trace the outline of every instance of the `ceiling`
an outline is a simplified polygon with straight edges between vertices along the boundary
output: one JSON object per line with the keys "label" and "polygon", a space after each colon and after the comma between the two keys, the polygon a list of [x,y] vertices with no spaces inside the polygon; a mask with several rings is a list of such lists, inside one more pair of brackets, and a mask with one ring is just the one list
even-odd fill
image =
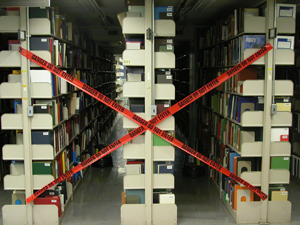
{"label": "ceiling", "polygon": [[[143,4],[144,1],[138,0],[50,0],[52,6],[59,6],[59,14],[65,14],[67,19],[89,35],[91,39],[102,42],[101,43],[105,46],[110,48],[113,53],[120,53],[125,49],[121,42],[123,38],[121,27],[117,18],[117,14],[126,10],[127,3],[134,2],[140,2]],[[174,9],[175,20],[177,28],[182,27],[189,27],[193,26],[202,27],[207,27],[219,19],[223,18],[232,13],[234,9],[241,7],[257,7],[265,3],[267,0],[155,0],[155,6],[167,6],[172,5]],[[300,4],[300,0],[277,0],[278,3]]]}

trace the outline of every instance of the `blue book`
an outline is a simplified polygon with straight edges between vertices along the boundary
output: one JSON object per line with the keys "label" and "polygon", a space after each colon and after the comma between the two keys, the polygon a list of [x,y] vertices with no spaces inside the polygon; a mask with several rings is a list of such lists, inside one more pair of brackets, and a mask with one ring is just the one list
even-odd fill
{"label": "blue book", "polygon": [[141,198],[139,198],[140,200],[140,204],[145,204],[145,190],[143,189],[135,189],[137,190],[133,189],[129,189],[127,190],[126,191],[126,196],[133,195],[137,195]]}
{"label": "blue book", "polygon": [[236,156],[239,156],[239,154],[235,152],[230,152],[229,155],[229,168],[230,172],[234,173],[233,172],[234,170],[234,162],[233,158]]}
{"label": "blue book", "polygon": [[240,122],[241,122],[241,116],[243,112],[248,111],[254,111],[256,110],[256,106],[258,101],[257,98],[245,97],[239,97],[238,108],[238,112],[237,121]]}
{"label": "blue book", "polygon": [[243,38],[243,51],[250,48],[262,48],[266,43],[266,36],[264,35],[244,35]]}
{"label": "blue book", "polygon": [[14,100],[14,113],[17,113],[17,106],[18,104],[22,105],[22,100],[20,99],[16,99],[18,100]]}
{"label": "blue book", "polygon": [[229,94],[228,107],[228,112],[227,117],[230,118],[231,110],[231,106],[232,108],[231,104],[232,106],[232,97],[234,96],[230,95]]}
{"label": "blue book", "polygon": [[52,95],[55,96],[55,92],[56,93],[55,91],[56,89],[55,82],[55,77],[56,75],[52,73],[51,72],[52,78]]}
{"label": "blue book", "polygon": [[161,12],[166,13],[173,13],[173,6],[157,6],[159,7],[154,7],[154,19],[156,20],[160,19],[160,16],[159,16]]}

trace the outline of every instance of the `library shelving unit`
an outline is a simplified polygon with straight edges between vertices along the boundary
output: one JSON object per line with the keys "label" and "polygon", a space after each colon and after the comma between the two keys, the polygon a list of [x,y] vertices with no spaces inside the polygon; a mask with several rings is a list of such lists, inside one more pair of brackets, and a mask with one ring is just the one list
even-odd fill
{"label": "library shelving unit", "polygon": [[[144,135],[141,135],[124,145],[124,158],[127,159],[127,163],[141,163],[141,172],[135,173],[126,172],[124,179],[124,189],[123,204],[121,207],[121,224],[177,224],[177,207],[175,204],[175,197],[171,192],[174,187],[174,175],[169,172],[164,173],[157,168],[159,163],[163,163],[166,168],[172,170],[173,166],[172,162],[175,158],[175,149],[167,142],[160,140],[151,133],[147,131]],[[175,36],[175,24],[173,20],[154,19],[153,10],[154,1],[147,0],[142,8],[145,14],[145,17],[129,17],[130,13],[122,20],[122,29],[124,35],[128,42],[133,37],[140,37],[144,43],[144,49],[126,49],[123,53],[123,65],[127,67],[127,81],[123,86],[123,97],[129,97],[129,105],[139,102],[138,104],[145,109],[138,112],[134,110],[136,114],[149,121],[156,113],[152,110],[157,103],[157,113],[161,110],[159,103],[164,102],[169,102],[161,106],[166,108],[170,106],[170,100],[175,100],[175,86],[171,83],[163,83],[155,82],[155,70],[175,69],[175,54],[171,51],[154,51],[155,41],[159,38],[171,38]],[[173,115],[156,126],[168,132],[174,132],[175,128],[175,121]],[[131,129],[138,128],[137,124],[124,117],[123,122],[124,128]],[[154,33],[153,37],[146,36],[148,27]],[[138,203],[130,194],[133,194],[139,198]],[[162,198],[168,198],[167,203]],[[134,73],[134,69],[140,68],[135,71],[141,71]],[[134,6],[127,6],[133,10]]]}
{"label": "library shelving unit", "polygon": [[[175,101],[173,102],[178,102],[183,99],[190,94],[189,87],[190,86],[189,81],[189,76],[190,70],[189,72],[190,67],[189,62],[189,54],[187,53],[188,54],[183,54],[179,55],[176,59],[176,69],[175,69],[173,82],[175,86],[176,92],[175,97]],[[186,142],[189,136],[189,127],[186,121],[189,121],[189,116],[190,116],[188,107],[187,107],[182,109],[182,110],[175,114],[176,119],[176,123],[180,131],[185,139]]]}
{"label": "library shelving unit", "polygon": [[[4,190],[13,190],[12,205],[6,205],[2,207],[3,224],[58,224],[68,203],[73,198],[73,194],[84,175],[83,171],[76,173],[69,179],[51,188],[52,196],[51,203],[44,201],[47,197],[41,196],[31,203],[26,205],[24,200],[32,194],[84,160],[95,152],[94,146],[104,139],[114,120],[116,113],[100,104],[90,97],[56,76],[45,70],[40,70],[39,66],[31,62],[29,63],[17,50],[1,50],[0,55],[1,60],[0,67],[18,69],[19,73],[8,74],[8,82],[3,82],[0,87],[1,99],[14,99],[15,113],[6,113],[1,116],[1,124],[2,130],[17,130],[15,142],[4,145],[2,150],[3,160],[10,160],[10,174],[4,177]],[[92,42],[77,31],[73,33],[72,24],[68,23],[68,29],[60,29],[63,33],[54,35],[51,29],[52,25],[51,19],[45,18],[33,18],[33,12],[49,10],[48,8],[30,8],[20,7],[18,16],[0,16],[1,33],[17,33],[18,29],[30,33],[30,37],[19,43],[24,48],[28,48],[37,55],[66,71],[111,98],[115,98],[115,73],[113,67],[113,59],[111,54],[104,54],[104,50],[100,46],[91,48]],[[97,51],[90,53],[89,49],[97,49]],[[48,45],[46,49],[40,47],[44,44]],[[40,45],[36,46],[35,40],[38,40]],[[20,216],[14,215],[17,210]]]}
{"label": "library shelving unit", "polygon": [[116,83],[117,87],[116,90],[117,94],[116,101],[122,101],[123,99],[123,85],[125,81],[126,76],[125,67],[123,65],[123,61],[122,57],[118,56],[115,56],[115,60],[116,62],[115,66],[116,70]]}
{"label": "library shelving unit", "polygon": [[[203,147],[207,149],[209,157],[240,177],[269,195],[269,200],[262,201],[253,194],[217,171],[211,169],[210,174],[212,182],[216,187],[221,199],[237,223],[283,223],[291,221],[291,202],[287,200],[287,192],[282,185],[288,184],[290,180],[289,161],[291,154],[291,145],[284,134],[280,132],[280,138],[274,138],[276,132],[288,131],[288,127],[292,126],[292,115],[290,110],[280,109],[275,100],[278,109],[276,113],[271,114],[271,104],[272,97],[281,99],[293,97],[293,82],[289,80],[274,80],[272,71],[275,71],[275,65],[294,65],[294,48],[282,49],[278,44],[279,36],[275,39],[268,39],[268,30],[273,28],[275,2],[271,0],[266,2],[266,16],[243,16],[242,9],[235,10],[236,15],[228,16],[235,19],[235,23],[224,24],[220,21],[207,32],[206,38],[200,40],[207,44],[203,48],[201,55],[201,86],[227,70],[235,64],[248,57],[260,48],[246,48],[247,38],[259,38],[267,36],[262,46],[267,42],[271,43],[274,47],[272,51],[254,63],[243,71],[226,82],[211,93],[205,96],[199,101],[201,109],[199,115],[200,139],[205,140],[209,139],[212,141],[204,141]],[[290,35],[295,33],[295,18],[277,16],[276,20],[278,34]],[[231,37],[222,37],[222,32],[216,30],[223,25],[228,27]],[[277,200],[275,194],[279,194],[281,200]],[[282,161],[285,166],[280,165],[277,160]],[[239,28],[239,24],[244,28],[242,32]],[[291,25],[284,26],[289,20]],[[252,10],[259,12],[259,9],[247,9]],[[234,29],[238,30],[234,34]]]}

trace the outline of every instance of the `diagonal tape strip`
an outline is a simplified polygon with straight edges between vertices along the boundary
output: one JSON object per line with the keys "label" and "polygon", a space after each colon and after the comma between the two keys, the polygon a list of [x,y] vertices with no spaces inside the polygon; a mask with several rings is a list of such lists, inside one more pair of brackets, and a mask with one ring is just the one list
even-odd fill
{"label": "diagonal tape strip", "polygon": [[[20,48],[20,53],[46,69],[65,79],[70,83],[107,105],[143,126],[144,128],[140,127],[129,133],[131,139],[144,132],[145,132],[145,128],[156,134],[183,150],[202,161],[233,179],[241,183],[255,192],[264,200],[268,197],[258,189],[230,172],[216,163],[182,143],[156,127],[153,126],[160,122],[186,106],[225,81],[249,65],[272,49],[272,45],[268,44],[266,46],[219,77],[210,82],[167,110],[166,110],[148,122],[111,100],[87,85],[84,84],[73,77],[28,51],[24,49]],[[121,138],[85,161],[81,165],[86,166],[80,169],[79,165],[70,170],[59,178],[47,185],[43,188],[27,199],[28,203],[36,198],[41,193],[62,180],[60,179],[65,179],[75,173],[89,165],[108,154],[123,144],[124,144],[130,140],[120,142]],[[130,118],[130,114],[134,115]]]}

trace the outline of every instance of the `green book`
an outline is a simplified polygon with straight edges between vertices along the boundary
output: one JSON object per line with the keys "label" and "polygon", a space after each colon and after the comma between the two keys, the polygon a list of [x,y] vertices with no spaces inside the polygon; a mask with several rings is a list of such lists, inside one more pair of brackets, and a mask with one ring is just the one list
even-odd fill
{"label": "green book", "polygon": [[52,172],[52,162],[33,162],[33,175],[42,175],[46,174],[49,175],[53,175]]}
{"label": "green book", "polygon": [[171,45],[160,45],[159,48],[159,52],[174,52],[174,47]]}
{"label": "green book", "polygon": [[49,20],[49,12],[47,8],[34,7],[30,7],[29,10],[29,18],[48,18]]}
{"label": "green book", "polygon": [[171,143],[168,142],[162,138],[154,134],[153,135],[153,146],[171,146]]}
{"label": "green book", "polygon": [[219,110],[218,108],[219,106],[219,96],[216,94],[215,93],[212,97],[212,105],[211,103],[213,112],[217,112],[218,114]]}
{"label": "green book", "polygon": [[271,157],[271,169],[288,169],[289,171],[290,161],[290,157]]}

